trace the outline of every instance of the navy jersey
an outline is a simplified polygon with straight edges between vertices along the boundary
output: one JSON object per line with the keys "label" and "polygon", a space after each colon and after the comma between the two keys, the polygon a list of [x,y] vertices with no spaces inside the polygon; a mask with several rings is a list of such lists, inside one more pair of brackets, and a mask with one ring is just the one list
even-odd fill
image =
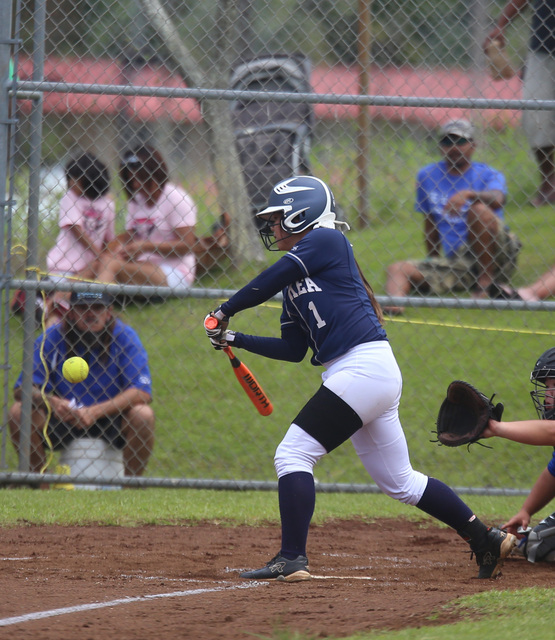
{"label": "navy jersey", "polygon": [[324,228],[316,228],[306,235],[286,254],[278,261],[222,305],[222,312],[230,316],[244,309],[255,306],[274,296],[281,290],[283,294],[283,308],[281,318],[282,340],[237,334],[234,344],[264,356],[290,360],[301,360],[309,346],[313,350],[312,364],[318,365],[328,362],[344,354],[358,344],[387,339],[385,331],[378,320],[359,273],[351,246],[347,239],[340,231]]}

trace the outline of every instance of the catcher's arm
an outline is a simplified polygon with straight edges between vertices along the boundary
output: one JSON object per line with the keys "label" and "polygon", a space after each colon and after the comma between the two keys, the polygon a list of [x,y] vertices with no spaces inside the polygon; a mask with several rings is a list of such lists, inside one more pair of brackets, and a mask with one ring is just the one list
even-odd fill
{"label": "catcher's arm", "polygon": [[521,421],[507,422],[501,422],[491,419],[482,435],[483,439],[496,436],[523,444],[539,446],[555,446],[555,421],[551,420],[541,420],[537,419]]}

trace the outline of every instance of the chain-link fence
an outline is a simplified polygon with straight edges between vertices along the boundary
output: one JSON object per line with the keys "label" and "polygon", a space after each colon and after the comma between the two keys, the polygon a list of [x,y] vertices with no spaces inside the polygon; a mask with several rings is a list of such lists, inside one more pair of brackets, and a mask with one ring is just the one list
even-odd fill
{"label": "chain-link fence", "polygon": [[[529,61],[530,12],[517,17],[493,39],[510,64],[492,74],[483,46],[502,13],[504,2],[490,0],[426,2],[281,0],[176,2],[172,0],[20,0],[2,3],[0,22],[0,175],[7,185],[3,205],[3,306],[4,393],[1,462],[3,482],[64,481],[100,485],[145,484],[232,487],[273,486],[272,453],[288,425],[319,384],[318,372],[308,363],[288,365],[240,352],[274,402],[273,415],[260,418],[238,386],[224,356],[209,349],[202,326],[203,316],[275,260],[262,247],[253,213],[264,206],[273,183],[295,174],[313,173],[331,185],[359,263],[389,315],[385,325],[405,379],[401,415],[415,466],[455,485],[502,489],[529,487],[545,461],[546,451],[495,440],[494,449],[446,450],[431,443],[437,410],[450,379],[465,378],[506,402],[509,419],[534,418],[528,375],[538,355],[552,346],[548,279],[536,283],[552,266],[552,222],[555,194],[552,132],[553,96],[535,91],[520,71],[550,56],[542,52]],[[321,487],[371,490],[372,485],[346,444],[315,470]],[[279,335],[279,299],[234,318],[237,330],[260,335]],[[470,160],[475,183],[458,205],[444,195],[463,174],[456,169]],[[89,373],[84,382],[66,382],[60,364],[71,355],[88,359]],[[471,121],[473,131],[462,125],[439,129],[452,119]],[[117,320],[112,317],[103,292],[112,296]],[[532,302],[517,301],[512,286]]]}

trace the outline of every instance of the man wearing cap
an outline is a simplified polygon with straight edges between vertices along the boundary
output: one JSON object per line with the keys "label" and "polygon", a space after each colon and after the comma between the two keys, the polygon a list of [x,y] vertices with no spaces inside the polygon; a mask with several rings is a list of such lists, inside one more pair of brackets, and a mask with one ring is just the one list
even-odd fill
{"label": "man wearing cap", "polygon": [[[102,438],[116,448],[122,449],[126,476],[141,476],[153,449],[155,417],[150,405],[152,398],[151,380],[147,354],[137,334],[132,328],[113,316],[112,299],[107,293],[85,292],[71,292],[70,307],[63,321],[47,329],[45,333],[38,337],[34,345],[31,430],[31,471],[40,472],[46,463],[45,448],[51,443],[53,450],[60,450],[76,437]],[[14,386],[15,402],[9,410],[9,424],[12,440],[17,450],[19,445],[22,402],[21,373]],[[62,367],[65,360],[74,356],[84,358],[89,367],[89,374],[84,381],[72,385],[62,376]],[[44,436],[44,426],[48,418],[47,437]]]}
{"label": "man wearing cap", "polygon": [[[507,188],[503,174],[484,163],[471,161],[476,148],[474,128],[468,120],[451,120],[440,129],[439,146],[443,159],[421,169],[417,174],[415,211],[424,214],[424,235],[426,254],[425,260],[411,260],[394,263],[387,268],[386,293],[392,296],[406,296],[413,290],[441,295],[453,291],[468,291],[476,298],[487,297],[487,290],[492,281],[507,282],[514,268],[520,247],[518,239],[508,229],[504,222],[503,207],[506,200]],[[383,309],[393,315],[402,313],[404,308],[396,306],[387,307]]]}

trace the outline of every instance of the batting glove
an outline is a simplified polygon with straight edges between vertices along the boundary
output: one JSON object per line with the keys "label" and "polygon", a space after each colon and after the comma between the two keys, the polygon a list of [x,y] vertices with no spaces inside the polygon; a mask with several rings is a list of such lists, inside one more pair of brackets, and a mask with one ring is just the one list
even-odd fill
{"label": "batting glove", "polygon": [[[222,313],[219,306],[217,309],[207,314],[204,320],[204,327],[208,338],[220,338],[224,331],[226,330],[229,323],[229,318]],[[206,322],[208,318],[214,318],[219,322],[215,328],[206,328]]]}
{"label": "batting glove", "polygon": [[225,330],[220,337],[216,338],[210,338],[210,341],[214,349],[220,350],[228,346],[234,342],[235,338],[235,332],[230,330]]}

